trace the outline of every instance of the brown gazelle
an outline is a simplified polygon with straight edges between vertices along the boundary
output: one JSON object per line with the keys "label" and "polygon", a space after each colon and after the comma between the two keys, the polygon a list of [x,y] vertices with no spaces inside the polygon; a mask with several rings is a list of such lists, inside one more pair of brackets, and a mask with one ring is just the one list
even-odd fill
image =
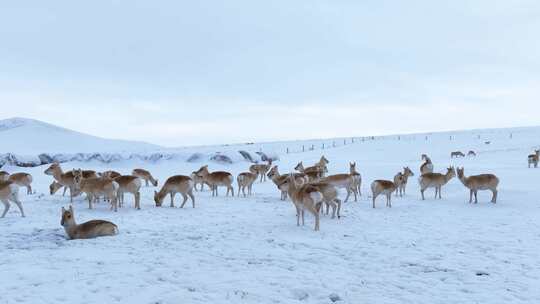
{"label": "brown gazelle", "polygon": [[431,160],[426,154],[422,154],[422,160],[425,162],[421,165],[420,170],[420,174],[433,173],[434,168],[433,164]]}
{"label": "brown gazelle", "polygon": [[86,194],[89,204],[89,209],[93,209],[93,202],[97,200],[101,195],[106,199],[110,200],[111,204],[111,209],[116,212],[118,208],[118,194],[119,184],[113,180],[105,177],[83,178],[79,171],[75,169],[75,182],[76,188],[81,192]]}
{"label": "brown gazelle", "polygon": [[21,187],[25,187],[27,190],[27,194],[32,194],[32,189],[31,185],[33,180],[32,175],[31,175],[27,173],[21,173],[14,173],[10,175],[9,174],[8,181],[11,181]]}
{"label": "brown gazelle", "polygon": [[[341,200],[337,198],[338,194],[337,190],[335,186],[329,183],[325,182],[316,182],[314,183],[310,183],[310,185],[315,186],[323,196],[323,201],[326,205],[326,214],[329,215],[329,207],[332,207],[332,218],[335,218],[337,211],[337,217],[340,218]],[[321,206],[321,214],[323,208]]]}
{"label": "brown gazelle", "polygon": [[386,196],[386,205],[387,207],[391,207],[391,199],[392,193],[396,190],[396,186],[392,181],[386,180],[376,180],[372,182],[371,187],[372,192],[373,208],[375,208],[375,202],[377,197],[381,194],[387,195]]}
{"label": "brown gazelle", "polygon": [[118,234],[118,227],[111,222],[102,220],[92,220],[79,225],[75,223],[74,212],[71,205],[67,211],[63,206],[62,211],[61,224],[64,228],[69,239],[86,239],[98,237],[103,236],[112,236]]}
{"label": "brown gazelle", "polygon": [[249,169],[250,172],[256,174],[260,177],[260,182],[261,182],[265,181],[267,176],[266,175],[267,173],[270,169],[272,165],[272,161],[270,159],[267,164],[255,164],[250,166]]}
{"label": "brown gazelle", "polygon": [[477,175],[466,177],[464,174],[464,167],[461,168],[457,168],[457,174],[459,179],[465,187],[469,188],[470,192],[470,198],[469,203],[472,203],[473,194],[475,199],[475,203],[478,203],[477,194],[478,190],[489,190],[493,193],[491,202],[496,204],[498,192],[497,188],[499,183],[498,177],[493,174],[485,174]]}
{"label": "brown gazelle", "polygon": [[[62,196],[66,196],[65,195],[66,192],[69,187],[63,185],[54,180],[49,187],[51,196],[52,195],[54,195],[59,189],[64,188]],[[85,178],[89,178],[98,177],[98,176],[95,171],[91,170],[82,170],[82,177]],[[73,176],[73,171],[71,171],[66,174]]]}
{"label": "brown gazelle", "polygon": [[534,165],[534,168],[537,168],[538,166],[539,161],[540,157],[540,150],[535,150],[535,153],[528,156],[528,166],[530,169],[531,165]]}
{"label": "brown gazelle", "polygon": [[319,232],[320,226],[320,210],[324,199],[323,195],[318,188],[310,184],[298,185],[296,183],[296,179],[292,173],[289,177],[288,182],[289,185],[288,192],[294,205],[296,209],[297,222],[297,226],[301,225],[300,224],[300,216],[302,220],[302,225],[306,224],[304,214],[306,210],[312,214],[315,218],[315,225],[314,230]]}
{"label": "brown gazelle", "polygon": [[306,175],[311,182],[316,181],[318,181],[323,175],[323,170],[322,168],[318,166],[314,166],[306,168],[304,168],[303,163],[304,162],[300,162],[293,168],[301,173]]}
{"label": "brown gazelle", "polygon": [[192,205],[195,209],[195,199],[193,193],[194,182],[190,177],[182,175],[177,175],[168,178],[163,185],[159,192],[154,190],[154,200],[157,207],[161,207],[164,199],[168,195],[170,195],[170,207],[174,207],[174,197],[176,193],[180,193],[183,197],[183,201],[180,207],[182,209],[189,197],[192,201]]}
{"label": "brown gazelle", "polygon": [[22,204],[18,197],[19,193],[19,186],[11,181],[0,181],[0,200],[4,205],[4,210],[2,214],[1,218],[5,217],[6,214],[10,208],[10,203],[12,202],[16,204],[21,212],[21,216],[25,218],[25,216]]}
{"label": "brown gazelle", "polygon": [[350,174],[337,174],[331,175],[320,179],[320,182],[328,183],[338,188],[342,188],[347,191],[347,195],[344,202],[347,202],[350,196],[351,192],[354,192],[355,202],[357,201],[357,189],[354,176]]}
{"label": "brown gazelle", "polygon": [[460,151],[453,151],[455,152],[451,152],[451,158],[465,157],[465,154]]}
{"label": "brown gazelle", "polygon": [[361,189],[362,179],[361,175],[356,169],[356,162],[352,162],[354,163],[350,163],[350,175],[353,176],[354,180],[354,185],[353,189],[356,189],[357,193],[361,196]]}
{"label": "brown gazelle", "polygon": [[[50,191],[50,195],[54,195],[58,190],[64,187],[63,185],[54,180],[53,181],[49,187]],[[64,188],[64,190],[66,189],[68,188]],[[64,192],[65,194],[65,191]]]}
{"label": "brown gazelle", "polygon": [[0,171],[0,181],[7,181],[10,174],[8,172],[4,171]]}
{"label": "brown gazelle", "polygon": [[132,171],[132,175],[140,178],[145,181],[146,186],[149,186],[149,181],[155,188],[158,184],[158,181],[155,179],[154,178],[150,172],[144,169],[137,168]]}
{"label": "brown gazelle", "polygon": [[400,198],[401,197],[405,194],[409,176],[414,176],[414,173],[409,169],[411,168],[407,167],[402,168],[404,169],[403,173],[399,172],[394,177],[394,183],[396,187],[396,197],[399,193]]}
{"label": "brown gazelle", "polygon": [[[197,186],[198,185],[200,184],[200,191],[203,191],[204,189],[204,185],[206,184],[202,176],[198,175],[198,173],[202,168],[202,166],[199,170],[195,171],[192,172],[190,176],[192,179],[194,183],[194,187],[195,191],[198,191]],[[210,187],[208,184],[207,185]]]}
{"label": "brown gazelle", "polygon": [[[100,177],[106,177],[112,179],[114,179],[118,177],[122,176],[122,174],[116,171],[112,170],[107,170],[109,171],[105,171],[99,174]],[[85,176],[84,171],[83,172],[83,176],[84,178],[88,178],[91,176]]]}
{"label": "brown gazelle", "polygon": [[75,185],[75,178],[73,172],[73,170],[65,173],[62,170],[61,166],[57,163],[52,163],[44,172],[45,174],[53,176],[55,180],[63,186],[68,188],[70,191],[70,201],[73,201],[73,197],[77,195]]}
{"label": "brown gazelle", "polygon": [[242,172],[244,173],[240,173],[237,177],[237,181],[238,187],[237,196],[240,196],[241,191],[242,192],[244,197],[246,197],[245,189],[247,188],[248,190],[248,195],[252,195],[252,189],[253,183],[257,180],[258,176],[258,174],[257,173],[249,172]]}
{"label": "brown gazelle", "polygon": [[212,190],[212,196],[218,196],[218,187],[223,186],[227,187],[227,191],[226,195],[228,196],[230,191],[233,197],[234,195],[234,189],[232,186],[233,181],[233,177],[231,173],[223,171],[215,171],[210,173],[208,170],[208,165],[202,167],[197,173],[207,184],[209,184]]}
{"label": "brown gazelle", "polygon": [[437,193],[441,200],[441,191],[442,187],[449,182],[452,178],[456,176],[456,173],[454,167],[448,167],[446,174],[436,173],[430,173],[422,174],[419,180],[421,194],[423,200],[425,199],[424,195],[424,191],[429,188],[435,188],[435,198],[437,198]]}
{"label": "brown gazelle", "polygon": [[[268,172],[267,177],[270,178],[277,187],[281,192],[281,200],[286,200],[288,195],[288,183],[286,182],[290,175],[286,174],[282,175],[279,172],[277,164]],[[308,179],[303,173],[293,173],[293,176],[296,178],[297,184],[302,184],[307,183]]]}
{"label": "brown gazelle", "polygon": [[140,189],[142,185],[141,179],[135,176],[131,175],[122,175],[117,177],[113,179],[119,186],[117,193],[117,195],[120,207],[122,207],[124,202],[124,193],[129,193],[133,194],[135,202],[135,208],[140,211]]}

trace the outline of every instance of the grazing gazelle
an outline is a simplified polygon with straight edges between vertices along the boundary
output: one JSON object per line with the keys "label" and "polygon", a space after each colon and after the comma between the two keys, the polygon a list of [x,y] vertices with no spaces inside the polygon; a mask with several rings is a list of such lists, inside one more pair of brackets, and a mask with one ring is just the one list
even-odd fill
{"label": "grazing gazelle", "polygon": [[63,186],[68,188],[70,191],[70,201],[73,202],[73,197],[77,195],[75,185],[75,178],[73,170],[65,173],[62,170],[61,166],[57,163],[52,163],[44,172],[45,174],[53,176],[55,180]]}
{"label": "grazing gazelle", "polygon": [[257,180],[258,176],[258,174],[257,173],[249,172],[242,172],[244,173],[240,173],[237,177],[238,189],[237,196],[240,196],[241,191],[242,192],[244,197],[246,197],[245,189],[247,188],[248,190],[248,195],[252,195],[252,189],[253,183]]}
{"label": "grazing gazelle", "polygon": [[258,175],[259,177],[260,175],[260,182],[266,181],[266,175],[272,166],[272,161],[270,160],[269,159],[267,164],[255,164],[250,166],[249,169],[250,172]]}
{"label": "grazing gazelle", "polygon": [[140,210],[140,189],[142,185],[140,178],[132,175],[121,175],[113,179],[119,186],[117,193],[118,198],[120,207],[122,207],[124,202],[124,193],[130,193],[134,195],[135,205],[136,210]]}
{"label": "grazing gazelle", "polygon": [[361,187],[362,179],[361,175],[356,169],[356,162],[352,162],[354,163],[350,163],[350,174],[354,179],[354,184],[353,189],[356,189],[357,193],[361,196]]}
{"label": "grazing gazelle", "polygon": [[111,201],[111,209],[116,212],[118,208],[118,194],[119,184],[113,180],[105,177],[83,178],[80,170],[74,170],[75,178],[75,184],[76,188],[81,192],[86,194],[89,204],[89,209],[93,209],[93,202],[101,196]]}
{"label": "grazing gazelle", "polygon": [[118,227],[111,222],[102,220],[92,220],[79,225],[75,223],[74,212],[71,205],[67,211],[63,206],[62,211],[61,224],[64,228],[69,239],[86,239],[98,237],[103,236],[112,236],[118,234]]}
{"label": "grazing gazelle", "polygon": [[464,168],[457,168],[458,179],[462,182],[464,186],[470,189],[470,198],[469,203],[472,203],[473,194],[475,199],[475,203],[478,203],[477,194],[478,190],[489,190],[493,193],[491,202],[496,204],[498,192],[497,188],[499,183],[498,177],[492,174],[485,174],[477,175],[466,177],[464,174]]}
{"label": "grazing gazelle", "polygon": [[380,194],[384,194],[386,197],[386,205],[387,207],[391,207],[391,199],[392,193],[396,190],[396,186],[392,181],[386,180],[376,180],[372,182],[371,187],[372,192],[373,208],[375,208],[375,203],[376,199]]}
{"label": "grazing gazelle", "polygon": [[532,163],[536,169],[538,166],[538,165],[540,157],[540,150],[535,150],[535,154],[530,154],[528,157],[528,166],[530,169]]}
{"label": "grazing gazelle", "polygon": [[140,178],[145,181],[145,183],[148,188],[149,185],[149,181],[155,188],[158,184],[158,181],[155,179],[154,178],[150,172],[144,169],[137,168],[132,171],[132,175]]}
{"label": "grazing gazelle", "polygon": [[21,187],[25,187],[27,190],[27,194],[32,194],[32,189],[31,184],[33,180],[32,175],[31,175],[27,173],[14,173],[10,175],[9,174],[8,181],[11,181]]}
{"label": "grazing gazelle", "polygon": [[[55,180],[53,180],[49,187],[50,191],[50,195],[54,195],[58,190],[64,187],[63,185],[59,183]],[[65,190],[68,188],[64,188],[64,193],[65,195]]]}
{"label": "grazing gazelle", "polygon": [[401,172],[397,173],[394,177],[394,183],[396,187],[396,197],[399,193],[400,198],[401,197],[405,194],[409,176],[414,176],[414,174],[410,168],[408,167],[403,167],[404,171],[402,174]]}
{"label": "grazing gazelle", "polygon": [[21,217],[25,217],[24,211],[21,202],[18,197],[19,189],[18,185],[11,181],[0,181],[0,200],[4,205],[4,210],[2,214],[1,218],[5,217],[6,214],[10,208],[10,202],[15,203],[18,207],[21,213]]}
{"label": "grazing gazelle", "polygon": [[[288,195],[288,187],[287,180],[289,176],[288,174],[281,175],[278,170],[278,166],[276,165],[268,172],[267,177],[270,178],[281,192],[281,200],[286,200]],[[297,184],[302,184],[307,183],[308,179],[306,175],[302,173],[293,173],[293,174],[297,181]]]}
{"label": "grazing gazelle", "polygon": [[228,196],[230,191],[234,197],[234,189],[232,186],[233,181],[233,177],[231,173],[223,171],[215,171],[210,173],[208,170],[208,165],[201,167],[197,173],[207,184],[209,184],[212,190],[212,196],[218,196],[218,187],[223,186],[227,187],[227,191],[226,195]]}
{"label": "grazing gazelle", "polygon": [[476,157],[477,155],[475,151],[471,150],[469,152],[468,150],[467,156],[470,157]]}
{"label": "grazing gazelle", "polygon": [[449,167],[444,175],[440,173],[430,173],[422,174],[419,180],[421,194],[422,196],[422,200],[425,200],[424,191],[429,188],[435,188],[435,198],[437,198],[437,193],[441,200],[441,191],[442,187],[449,182],[452,178],[456,176],[456,173],[454,167]]}
{"label": "grazing gazelle", "polygon": [[176,175],[168,178],[165,182],[159,192],[154,191],[154,200],[157,207],[161,207],[164,199],[168,195],[170,195],[171,202],[170,203],[170,207],[174,207],[174,197],[176,193],[180,193],[183,197],[183,201],[180,207],[182,209],[189,197],[192,201],[192,207],[195,208],[195,199],[193,194],[194,182],[190,177],[182,175]]}
{"label": "grazing gazelle", "polygon": [[465,157],[465,154],[460,151],[453,151],[455,152],[451,152],[451,158]]}
{"label": "grazing gazelle", "polygon": [[434,168],[433,164],[431,160],[426,154],[422,154],[422,160],[425,162],[421,165],[420,169],[420,173],[423,174],[429,173],[433,173]]}
{"label": "grazing gazelle", "polygon": [[288,188],[288,192],[296,209],[297,222],[297,226],[301,225],[300,224],[300,216],[302,220],[302,226],[305,222],[304,214],[306,210],[312,214],[315,218],[315,225],[314,230],[319,232],[320,226],[320,210],[324,199],[323,195],[317,187],[310,184],[298,185],[296,183],[296,178],[291,174],[288,180],[289,187]]}
{"label": "grazing gazelle", "polygon": [[0,171],[0,181],[7,181],[10,174],[8,172],[4,171]]}
{"label": "grazing gazelle", "polygon": [[[54,195],[59,189],[64,188],[62,196],[66,196],[65,195],[66,192],[69,187],[63,185],[55,180],[53,180],[49,187],[51,196],[52,195]],[[95,171],[91,170],[82,170],[82,177],[85,178],[89,178],[98,177],[98,175]],[[67,173],[73,175],[73,171],[71,171]]]}

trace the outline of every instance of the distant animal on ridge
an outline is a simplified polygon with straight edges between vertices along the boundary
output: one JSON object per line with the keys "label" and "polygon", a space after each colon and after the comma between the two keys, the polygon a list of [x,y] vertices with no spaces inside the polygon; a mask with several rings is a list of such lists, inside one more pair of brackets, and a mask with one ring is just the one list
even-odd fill
{"label": "distant animal on ridge", "polygon": [[455,152],[451,152],[451,158],[465,157],[465,153],[464,155],[461,151],[453,151]]}

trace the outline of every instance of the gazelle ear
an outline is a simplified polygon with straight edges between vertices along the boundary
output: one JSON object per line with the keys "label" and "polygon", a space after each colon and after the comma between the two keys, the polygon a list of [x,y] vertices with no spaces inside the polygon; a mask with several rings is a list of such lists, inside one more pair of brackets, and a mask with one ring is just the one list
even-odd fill
{"label": "gazelle ear", "polygon": [[73,212],[73,208],[71,204],[69,207],[70,212]]}

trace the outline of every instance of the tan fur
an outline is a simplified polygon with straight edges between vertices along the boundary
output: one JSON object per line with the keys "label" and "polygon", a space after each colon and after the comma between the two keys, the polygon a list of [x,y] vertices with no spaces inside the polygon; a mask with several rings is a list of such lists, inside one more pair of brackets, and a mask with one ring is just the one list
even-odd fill
{"label": "tan fur", "polygon": [[288,192],[296,209],[297,222],[297,226],[301,225],[300,224],[300,216],[302,220],[302,225],[306,224],[304,216],[306,210],[312,214],[315,218],[315,225],[314,230],[319,232],[320,228],[320,217],[319,213],[324,199],[323,195],[318,188],[310,184],[298,185],[296,183],[296,178],[291,174],[288,180],[289,185]]}
{"label": "tan fur", "polygon": [[89,209],[93,209],[93,203],[98,197],[103,196],[111,202],[111,209],[116,212],[118,208],[118,194],[119,184],[113,180],[109,178],[102,177],[86,178],[82,178],[75,173],[76,188],[81,192],[86,194],[89,204]]}
{"label": "tan fur", "polygon": [[319,180],[323,177],[323,170],[322,168],[318,166],[314,166],[306,168],[304,168],[303,163],[304,162],[299,162],[295,167],[294,169],[306,175],[311,183]]}
{"label": "tan fur", "polygon": [[[53,181],[49,187],[50,191],[50,195],[54,195],[58,190],[64,187],[63,185],[54,180]],[[64,188],[65,191],[68,188]]]}
{"label": "tan fur", "polygon": [[371,187],[372,192],[373,208],[375,208],[375,202],[377,197],[381,194],[387,195],[386,196],[387,200],[386,201],[386,206],[388,207],[392,207],[391,202],[391,197],[392,193],[396,190],[396,186],[392,181],[384,180],[376,180],[372,182]]}
{"label": "tan fur", "polygon": [[408,178],[415,175],[409,167],[404,167],[404,172],[402,173],[400,172],[394,176],[394,183],[396,186],[396,197],[399,193],[400,198],[401,197],[405,194],[406,186],[408,182]]}
{"label": "tan fur", "polygon": [[538,166],[539,161],[540,157],[540,150],[535,150],[535,153],[528,156],[528,166],[530,169],[531,165],[534,165],[534,168],[537,168]]}
{"label": "tan fur", "polygon": [[[308,183],[317,188],[323,196],[323,201],[326,205],[326,214],[329,215],[329,207],[332,207],[332,218],[335,218],[337,211],[337,217],[340,218],[340,212],[342,203],[338,198],[338,193],[335,185],[327,182],[317,182],[313,183]],[[322,207],[321,210],[322,213]]]}
{"label": "tan fur", "polygon": [[421,193],[423,201],[425,199],[424,195],[424,191],[428,188],[435,188],[435,198],[437,198],[437,192],[441,200],[441,191],[442,187],[449,182],[452,178],[456,176],[456,173],[454,167],[448,167],[445,175],[438,173],[430,173],[422,174],[420,178],[419,182],[421,189]]}
{"label": "tan fur", "polygon": [[195,208],[195,199],[193,194],[194,182],[190,177],[182,175],[177,175],[168,178],[163,185],[159,192],[154,191],[154,200],[157,207],[161,207],[164,199],[168,195],[170,195],[170,207],[174,207],[174,197],[176,193],[180,193],[183,197],[183,201],[180,208],[183,208],[189,196],[192,201],[192,207]]}
{"label": "tan fur", "polygon": [[155,179],[154,178],[150,172],[144,169],[143,169],[137,168],[139,169],[135,169],[132,171],[132,175],[140,178],[145,181],[145,183],[148,188],[149,185],[149,181],[155,188],[158,184],[158,181]]}
{"label": "tan fur", "polygon": [[[61,184],[54,180],[49,187],[51,196],[52,195],[54,195],[59,189],[64,188],[62,196],[65,196],[65,194],[69,187],[67,187]],[[98,176],[95,171],[91,170],[82,170],[82,177],[85,178],[89,178],[98,177]],[[73,176],[73,171],[71,171],[66,174]]]}
{"label": "tan fur", "polygon": [[421,174],[432,173],[433,173],[434,168],[433,164],[431,160],[427,155],[423,154],[422,156],[422,160],[425,161],[421,166],[420,169]]}
{"label": "tan fur", "polygon": [[203,167],[196,171],[193,171],[190,177],[191,177],[194,183],[194,187],[195,191],[199,191],[196,186],[200,184],[200,191],[203,191],[204,189],[204,188],[205,183],[210,189],[210,185],[207,184],[202,177],[197,174]]}
{"label": "tan fur", "polygon": [[0,171],[0,181],[7,181],[9,177],[10,174],[8,172],[4,171]]}
{"label": "tan fur", "polygon": [[[112,179],[114,179],[118,177],[122,176],[122,174],[116,171],[112,170],[107,170],[109,171],[105,171],[99,174],[100,177],[106,177]],[[89,178],[85,176],[84,175],[84,170],[83,173],[83,177],[85,178]]]}
{"label": "tan fur", "polygon": [[43,172],[48,175],[52,175],[57,182],[66,187],[70,190],[70,201],[72,202],[74,196],[78,195],[76,192],[75,181],[75,177],[73,173],[73,170],[68,172],[64,173],[61,167],[58,163],[53,163]]}
{"label": "tan fur", "polygon": [[86,239],[98,237],[103,236],[112,236],[118,234],[118,227],[111,222],[102,220],[94,220],[86,222],[82,224],[77,225],[75,221],[73,209],[71,205],[67,211],[63,206],[62,209],[61,224],[64,228],[69,239]]}
{"label": "tan fur", "polygon": [[[271,169],[267,175],[273,182],[281,192],[281,200],[286,200],[288,195],[288,185],[286,182],[289,176],[288,174],[280,175],[278,169],[277,165]],[[305,174],[301,173],[295,173],[292,175],[296,178],[297,184],[303,184],[308,182],[308,178]]]}
{"label": "tan fur", "polygon": [[252,195],[252,189],[253,183],[257,180],[258,176],[258,174],[257,173],[249,172],[243,172],[238,175],[237,178],[238,187],[237,196],[240,196],[241,191],[242,192],[244,197],[246,197],[245,189],[247,188],[248,190],[248,195]]}
{"label": "tan fur", "polygon": [[465,154],[460,151],[453,151],[455,152],[451,152],[451,158],[465,157]]}
{"label": "tan fur", "polygon": [[349,174],[353,177],[354,181],[353,190],[355,189],[357,194],[361,196],[361,189],[362,179],[361,175],[356,169],[356,162],[352,162],[354,163],[350,163],[350,172]]}
{"label": "tan fur", "polygon": [[19,186],[15,183],[11,181],[0,181],[0,200],[4,205],[4,210],[2,214],[1,218],[4,218],[10,208],[11,202],[15,203],[18,207],[21,213],[21,217],[25,217],[25,216],[22,204],[18,197],[19,190]]}
{"label": "tan fur", "polygon": [[9,174],[8,180],[13,182],[19,186],[21,187],[25,187],[27,190],[27,194],[32,194],[32,188],[31,186],[33,179],[31,175],[27,173],[14,173],[10,175]]}
{"label": "tan fur", "polygon": [[356,186],[354,177],[350,174],[337,174],[331,175],[320,179],[320,182],[328,183],[338,188],[342,188],[347,191],[347,195],[344,202],[347,202],[350,196],[351,192],[354,193],[355,203],[357,200],[357,192],[355,186]]}
{"label": "tan fur", "polygon": [[231,173],[223,171],[217,171],[210,173],[208,170],[208,166],[203,166],[196,174],[202,177],[205,182],[209,184],[212,190],[212,196],[218,196],[218,187],[223,186],[227,187],[227,191],[226,195],[228,196],[230,191],[233,197],[234,195],[234,189],[232,186],[233,181],[233,177]]}
{"label": "tan fur", "polygon": [[475,204],[478,203],[477,194],[478,190],[489,190],[493,193],[491,202],[496,204],[498,192],[497,188],[499,183],[498,177],[492,174],[485,174],[477,175],[466,177],[464,174],[464,168],[457,168],[457,174],[459,179],[465,187],[469,188],[470,192],[470,198],[469,203],[472,203],[472,198],[474,194],[475,200]]}
{"label": "tan fur", "polygon": [[266,175],[267,173],[270,169],[272,165],[272,162],[270,161],[266,164],[256,164],[252,165],[249,167],[249,171],[254,174],[257,174],[260,178],[260,182],[261,182],[265,181],[267,176]]}
{"label": "tan fur", "polygon": [[126,175],[124,176],[118,176],[112,180],[118,183],[119,186],[117,195],[118,197],[120,207],[122,207],[124,202],[124,193],[129,193],[133,194],[135,202],[135,208],[140,211],[140,189],[142,185],[141,179],[135,176],[131,175]]}

